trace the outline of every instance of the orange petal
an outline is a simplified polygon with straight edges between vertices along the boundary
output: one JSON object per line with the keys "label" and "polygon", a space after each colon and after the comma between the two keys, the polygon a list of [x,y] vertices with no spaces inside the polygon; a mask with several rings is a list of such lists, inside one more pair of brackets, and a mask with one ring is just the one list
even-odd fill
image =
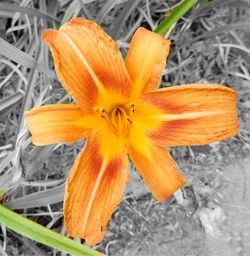
{"label": "orange petal", "polygon": [[34,108],[30,111],[26,112],[26,119],[28,127],[32,135],[32,140],[35,145],[42,145],[58,143],[73,143],[87,136],[90,132],[91,126],[95,126],[97,122],[94,117],[85,115],[80,108],[75,105],[67,104],[52,104],[54,105],[49,105],[37,107]]}
{"label": "orange petal", "polygon": [[67,231],[70,236],[84,238],[88,244],[93,245],[101,241],[104,236],[106,227],[109,220],[117,205],[121,202],[123,193],[129,178],[127,162],[128,162],[126,152],[123,151],[120,155],[115,158],[111,159],[109,157],[103,156],[99,153],[99,140],[95,137],[88,139],[85,149],[80,153],[75,162],[69,176],[66,188],[64,204],[64,213],[65,223]]}
{"label": "orange petal", "polygon": [[135,166],[145,182],[157,200],[163,201],[170,196],[177,190],[186,183],[185,179],[181,174],[178,169],[175,162],[167,150],[151,143],[147,137],[141,133],[140,129],[133,127],[130,133],[130,137],[129,154]]}
{"label": "orange petal", "polygon": [[[239,132],[236,107],[237,95],[235,91],[224,86],[216,85],[197,85],[184,85],[161,89],[143,94],[139,100],[151,110],[151,114],[146,117],[153,123],[147,131],[147,135],[157,144],[161,146],[173,146],[196,145],[201,145],[223,140],[229,137],[233,136]],[[144,115],[142,111],[139,115]]]}
{"label": "orange petal", "polygon": [[93,106],[97,104],[98,98],[100,98],[109,91],[114,91],[121,95],[126,96],[130,95],[131,83],[122,57],[115,42],[94,22],[80,18],[75,18],[61,27],[58,31],[52,30],[48,30],[42,35],[45,42],[50,48],[54,57],[55,67],[60,80],[64,86],[75,99],[82,109],[93,109]]}
{"label": "orange petal", "polygon": [[158,88],[160,84],[163,70],[165,66],[170,47],[170,41],[159,35],[155,33],[143,28],[139,28],[134,35],[132,39],[130,47],[128,52],[128,56],[126,62],[126,66],[129,73],[130,77],[134,83],[134,92],[133,92],[135,96],[139,95],[143,91],[147,91]]}

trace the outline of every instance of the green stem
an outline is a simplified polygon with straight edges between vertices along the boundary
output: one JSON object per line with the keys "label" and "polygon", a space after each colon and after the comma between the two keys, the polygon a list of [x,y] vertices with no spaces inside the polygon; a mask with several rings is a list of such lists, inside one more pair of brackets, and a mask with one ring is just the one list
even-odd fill
{"label": "green stem", "polygon": [[5,191],[0,189],[0,197],[4,195],[5,193]]}
{"label": "green stem", "polygon": [[155,30],[155,32],[163,36],[164,36],[174,23],[175,23],[186,13],[197,3],[197,0],[184,0],[181,4],[176,7],[169,16],[164,19],[157,27]]}
{"label": "green stem", "polygon": [[31,220],[20,215],[0,204],[0,223],[4,224],[7,227],[18,233],[23,235],[36,241],[59,250],[69,253],[72,255],[87,256],[101,256],[101,253],[84,245],[78,243],[73,240],[51,230]]}

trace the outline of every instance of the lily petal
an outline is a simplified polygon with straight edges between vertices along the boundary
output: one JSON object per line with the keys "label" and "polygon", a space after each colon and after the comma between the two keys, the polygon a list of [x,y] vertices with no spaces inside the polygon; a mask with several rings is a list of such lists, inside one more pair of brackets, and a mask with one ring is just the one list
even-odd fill
{"label": "lily petal", "polygon": [[129,73],[130,77],[134,83],[134,90],[133,94],[136,96],[142,92],[152,90],[158,88],[160,84],[163,70],[165,66],[170,47],[170,41],[159,35],[144,28],[139,28],[135,33],[132,39],[127,58],[126,63],[126,67]]}
{"label": "lily petal", "polygon": [[67,183],[64,204],[64,215],[67,232],[70,236],[84,238],[88,244],[93,245],[99,242],[103,239],[108,221],[109,220],[117,205],[121,202],[122,196],[129,178],[127,153],[123,151],[120,155],[112,159],[106,156],[102,156],[99,152],[100,143],[97,137],[93,135],[87,142],[85,149],[79,154],[72,168]]}
{"label": "lily petal", "polygon": [[136,168],[151,191],[154,197],[161,202],[165,200],[186,183],[185,178],[181,174],[178,169],[175,162],[167,150],[163,148],[153,144],[146,136],[142,134],[140,129],[134,127],[131,129],[130,136],[129,155]]}
{"label": "lily petal", "polygon": [[54,59],[56,71],[63,85],[75,99],[82,109],[87,110],[93,110],[93,106],[97,104],[99,98],[105,97],[108,91],[114,91],[125,97],[129,96],[132,86],[122,57],[115,42],[94,22],[80,18],[75,18],[62,26],[58,31],[52,30],[48,30],[42,35],[45,42],[51,49]]}
{"label": "lily petal", "polygon": [[58,143],[73,143],[89,135],[92,128],[97,125],[97,121],[94,116],[90,116],[83,113],[81,109],[77,106],[72,104],[54,104],[52,105],[41,106],[33,108],[31,111],[26,112],[26,119],[28,127],[32,135],[32,140],[35,145],[44,145]]}
{"label": "lily petal", "polygon": [[[148,126],[147,135],[157,144],[161,146],[174,146],[197,145],[201,145],[210,143],[220,141],[235,135],[239,132],[236,107],[237,95],[235,91],[225,86],[213,85],[204,85],[193,84],[189,85],[175,86],[146,93],[141,96],[139,101],[143,103],[140,109],[143,109],[145,105],[152,111],[147,117],[151,122],[151,127]],[[139,115],[144,115],[142,111]]]}

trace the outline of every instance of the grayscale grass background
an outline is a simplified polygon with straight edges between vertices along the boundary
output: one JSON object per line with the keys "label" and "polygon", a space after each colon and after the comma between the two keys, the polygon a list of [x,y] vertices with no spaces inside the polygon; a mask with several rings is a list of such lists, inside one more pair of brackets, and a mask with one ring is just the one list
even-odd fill
{"label": "grayscale grass background", "polygon": [[[171,153],[188,180],[188,184],[174,196],[162,204],[154,200],[131,165],[132,177],[123,202],[113,215],[104,241],[95,247],[109,255],[131,255],[206,256],[248,256],[250,248],[250,75],[250,0],[220,0],[206,1],[200,0],[195,8],[178,22],[169,36],[172,41],[171,51],[162,81],[162,87],[190,83],[214,83],[227,85],[238,92],[238,109],[241,131],[238,135],[225,141],[205,146],[171,148]],[[39,147],[32,145],[30,136],[24,121],[24,112],[34,106],[51,103],[68,102],[73,101],[57,80],[49,50],[41,40],[41,33],[48,28],[57,28],[74,16],[80,16],[96,21],[117,41],[125,57],[131,37],[136,29],[141,26],[154,30],[159,23],[180,0],[16,0],[8,1],[0,0],[0,189],[7,191],[4,202],[7,206],[45,226],[66,235],[63,223],[62,204],[65,180],[76,156],[84,142],[81,141],[73,145],[55,145]],[[6,256],[25,255],[66,255],[21,236],[0,225],[0,255]]]}

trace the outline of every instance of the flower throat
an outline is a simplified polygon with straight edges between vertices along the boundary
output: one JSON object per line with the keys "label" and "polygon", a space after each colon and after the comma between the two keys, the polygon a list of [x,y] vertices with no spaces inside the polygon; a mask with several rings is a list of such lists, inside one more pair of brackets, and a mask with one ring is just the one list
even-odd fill
{"label": "flower throat", "polygon": [[112,108],[109,112],[104,109],[105,108],[96,107],[95,106],[94,111],[99,113],[101,117],[105,119],[112,130],[117,136],[124,136],[128,135],[129,129],[132,123],[131,117],[134,111],[135,111],[135,107],[134,104],[130,104],[130,107],[122,106]]}

